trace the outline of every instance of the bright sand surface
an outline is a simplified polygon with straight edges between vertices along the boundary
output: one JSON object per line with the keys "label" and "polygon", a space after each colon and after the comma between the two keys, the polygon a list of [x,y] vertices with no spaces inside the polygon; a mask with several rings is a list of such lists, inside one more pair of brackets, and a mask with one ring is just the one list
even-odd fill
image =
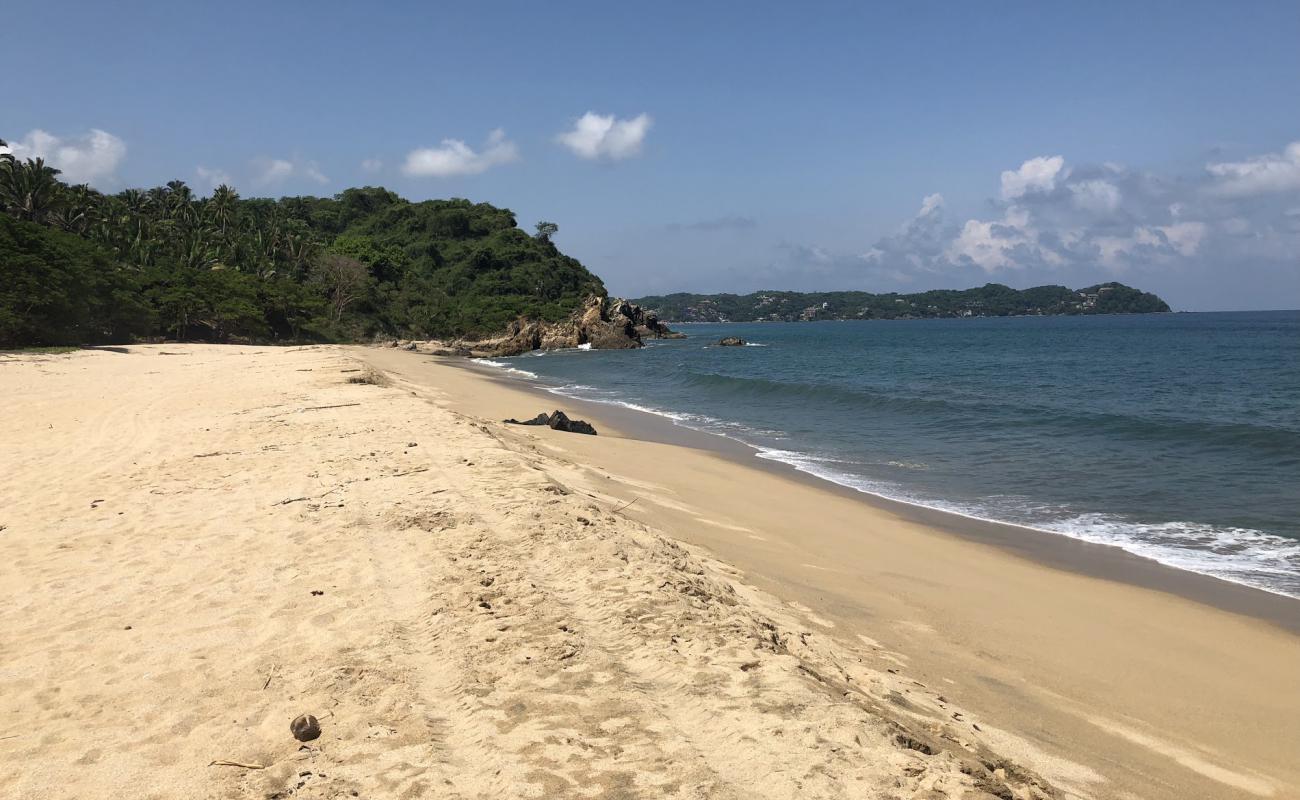
{"label": "bright sand surface", "polygon": [[[499,423],[574,404],[413,353],[359,348],[271,348],[173,345],[0,358],[0,469],[0,798],[775,797],[1300,798],[1300,637],[1280,625],[1168,591],[1061,569],[917,522],[890,509],[701,448],[634,438],[616,415],[591,414],[598,438]],[[318,716],[323,734],[307,744],[292,739],[288,721],[302,712]]]}

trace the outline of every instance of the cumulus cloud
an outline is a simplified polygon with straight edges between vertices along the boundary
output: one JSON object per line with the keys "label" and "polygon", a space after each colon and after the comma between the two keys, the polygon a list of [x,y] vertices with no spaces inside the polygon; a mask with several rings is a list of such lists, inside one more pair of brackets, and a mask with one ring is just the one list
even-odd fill
{"label": "cumulus cloud", "polygon": [[233,186],[234,182],[232,178],[228,173],[221,169],[209,168],[200,165],[195,168],[200,184],[207,187],[209,190],[213,190],[222,185]]}
{"label": "cumulus cloud", "polygon": [[629,119],[618,119],[613,115],[602,115],[589,111],[576,120],[572,129],[558,135],[557,140],[581,158],[592,160],[620,160],[639,155],[644,141],[652,123],[651,117],[645,113]]}
{"label": "cumulus cloud", "polygon": [[1101,179],[1085,180],[1069,185],[1074,204],[1081,209],[1097,212],[1111,212],[1118,208],[1121,200],[1121,193],[1118,187],[1112,182]]}
{"label": "cumulus cloud", "polygon": [[405,175],[413,177],[444,177],[479,174],[493,167],[519,160],[518,147],[506,137],[505,131],[499,128],[491,131],[482,149],[477,151],[467,145],[464,141],[456,139],[444,139],[438,147],[417,149],[408,153],[402,170]]}
{"label": "cumulus cloud", "polygon": [[293,179],[304,179],[319,184],[329,183],[329,178],[322,173],[315,162],[272,158],[257,158],[252,163],[256,174],[252,182],[257,186],[264,188],[277,186]]}
{"label": "cumulus cloud", "polygon": [[1210,163],[1206,165],[1207,172],[1215,179],[1210,191],[1227,196],[1243,196],[1300,190],[1300,140],[1286,146],[1282,152],[1256,156],[1243,161],[1235,162]]}
{"label": "cumulus cloud", "polygon": [[[1290,233],[1279,209],[1262,215],[1260,208],[1236,208],[1219,197],[1206,201],[1216,186],[1136,171],[1111,163],[1070,167],[1061,156],[1032,158],[1001,174],[1001,201],[994,201],[996,215],[951,223],[944,219],[942,199],[934,195],[924,198],[920,212],[897,233],[878,240],[863,256],[869,263],[918,271],[954,273],[973,268],[987,275],[1037,270],[1046,279],[1053,271],[1080,274],[1099,268],[1118,274],[1135,267],[1156,267],[1197,259],[1216,236],[1250,238],[1255,252],[1281,259],[1300,242],[1285,242]],[[1265,221],[1270,214],[1276,218],[1276,224]]]}
{"label": "cumulus cloud", "polygon": [[945,256],[951,261],[959,263],[966,261],[977,265],[987,272],[1024,267],[1028,263],[1039,262],[1054,265],[1062,263],[1063,257],[1051,248],[1043,245],[1038,229],[1031,222],[1028,210],[1019,206],[1012,206],[1006,209],[1002,218],[995,221],[967,220],[956,237],[945,251]]}
{"label": "cumulus cloud", "polygon": [[1001,192],[1003,200],[1012,200],[1033,192],[1050,192],[1055,188],[1057,180],[1061,175],[1065,162],[1062,156],[1032,158],[1022,163],[1019,169],[1001,172]]}
{"label": "cumulus cloud", "polygon": [[[1183,292],[1201,307],[1293,306],[1300,301],[1300,149],[1299,141],[1276,152],[1210,164],[1202,173],[1163,174],[1113,164],[1069,164],[1063,156],[1039,156],[1001,173],[998,197],[990,199],[991,212],[951,220],[940,195],[925,196],[917,213],[895,232],[877,239],[854,263],[850,258],[831,254],[841,285],[867,285],[878,289],[904,282],[903,275],[936,286],[968,285],[987,279],[1023,285],[1053,283],[1081,286],[1116,277],[1168,294],[1175,303]],[[807,258],[810,280],[818,280],[820,266]]]}
{"label": "cumulus cloud", "polygon": [[895,234],[879,239],[861,258],[869,265],[887,265],[895,267],[905,266],[912,270],[927,271],[940,258],[952,235],[945,219],[945,201],[941,194],[935,193],[924,197],[918,213]]}
{"label": "cumulus cloud", "polygon": [[373,158],[366,158],[368,159],[363,159],[360,166],[363,172],[370,174],[374,174],[380,172],[383,168],[384,165],[382,160]]}
{"label": "cumulus cloud", "polygon": [[942,211],[945,202],[941,193],[934,193],[923,198],[921,208],[918,215],[920,217],[927,217]]}
{"label": "cumulus cloud", "polygon": [[126,144],[119,138],[105,131],[96,128],[83,135],[74,137],[60,137],[39,129],[32,130],[23,139],[9,143],[8,151],[17,159],[41,158],[62,172],[61,179],[70,184],[87,183],[98,186],[113,185],[115,170],[126,154]]}

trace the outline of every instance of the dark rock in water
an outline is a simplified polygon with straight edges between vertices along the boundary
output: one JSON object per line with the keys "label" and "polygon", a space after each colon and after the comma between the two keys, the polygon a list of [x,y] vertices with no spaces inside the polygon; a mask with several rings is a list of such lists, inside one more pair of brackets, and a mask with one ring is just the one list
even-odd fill
{"label": "dark rock in water", "polygon": [[313,715],[300,715],[291,722],[290,729],[295,739],[302,742],[310,741],[319,737],[321,732],[318,720]]}
{"label": "dark rock in water", "polygon": [[725,337],[719,341],[719,346],[744,346],[746,343],[741,337]]}
{"label": "dark rock in water", "polygon": [[508,424],[547,426],[555,430],[592,435],[597,435],[595,428],[585,421],[569,419],[562,411],[556,410],[552,414],[540,413],[534,418],[523,421],[512,418],[503,421]]}

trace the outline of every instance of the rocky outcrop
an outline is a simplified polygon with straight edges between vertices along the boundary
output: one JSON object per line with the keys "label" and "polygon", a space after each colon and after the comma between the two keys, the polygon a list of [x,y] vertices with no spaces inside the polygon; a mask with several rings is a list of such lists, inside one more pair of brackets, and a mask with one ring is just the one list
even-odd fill
{"label": "rocky outcrop", "polygon": [[456,342],[451,345],[452,350],[463,350],[476,357],[509,356],[540,349],[546,350],[572,348],[588,345],[594,349],[628,349],[642,347],[643,338],[680,338],[684,336],[670,330],[652,314],[647,314],[641,307],[623,300],[592,296],[566,320],[550,323],[524,319],[517,320],[509,325],[504,335],[488,339]]}
{"label": "rocky outcrop", "polygon": [[626,300],[615,300],[615,313],[630,320],[638,335],[642,338],[671,339],[686,338],[685,334],[672,331],[668,326],[661,322],[656,314]]}
{"label": "rocky outcrop", "polygon": [[724,337],[719,342],[719,346],[744,346],[746,343],[741,337]]}
{"label": "rocky outcrop", "polygon": [[685,338],[684,334],[674,332],[661,322],[655,314],[624,300],[592,296],[565,320],[549,323],[523,318],[513,321],[501,335],[483,339],[461,339],[450,342],[395,340],[374,343],[433,355],[448,356],[491,357],[511,356],[535,350],[552,350],[589,346],[594,349],[628,349],[641,347],[645,338]]}

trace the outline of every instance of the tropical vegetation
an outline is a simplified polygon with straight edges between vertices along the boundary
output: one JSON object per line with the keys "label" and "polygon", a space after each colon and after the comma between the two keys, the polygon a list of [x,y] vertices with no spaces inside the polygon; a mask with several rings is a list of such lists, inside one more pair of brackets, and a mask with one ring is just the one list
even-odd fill
{"label": "tropical vegetation", "polygon": [[555,247],[555,223],[538,223],[534,236],[519,228],[511,211],[462,199],[410,202],[383,188],[351,188],[333,197],[242,198],[231,186],[218,186],[209,197],[199,197],[181,180],[147,190],[129,189],[111,195],[60,181],[58,171],[40,159],[19,160],[0,150],[0,347],[103,343],[139,339],[176,338],[227,341],[364,340],[376,337],[437,338],[494,333],[518,317],[555,321],[568,315],[592,294],[605,294],[601,280]]}
{"label": "tropical vegetation", "polygon": [[1076,290],[1061,286],[1042,286],[1021,290],[994,283],[966,290],[938,290],[909,294],[846,291],[807,293],[776,291],[762,291],[744,295],[680,293],[645,297],[632,300],[668,322],[775,321],[867,319],[907,319],[937,317],[962,317],[1136,313],[1167,312],[1171,308],[1158,296],[1112,281]]}

